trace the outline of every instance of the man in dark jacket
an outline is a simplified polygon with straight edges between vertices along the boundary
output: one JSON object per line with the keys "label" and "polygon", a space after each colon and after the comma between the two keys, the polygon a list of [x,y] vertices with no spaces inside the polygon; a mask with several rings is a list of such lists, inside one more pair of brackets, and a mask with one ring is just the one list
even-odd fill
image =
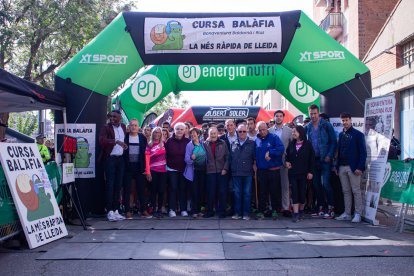
{"label": "man in dark jacket", "polygon": [[102,148],[105,165],[106,187],[106,205],[107,217],[109,221],[116,221],[126,219],[118,213],[119,206],[120,190],[123,179],[124,169],[125,165],[123,156],[124,152],[127,148],[127,146],[124,142],[126,131],[126,126],[121,123],[121,112],[118,110],[113,110],[110,115],[109,123],[101,128],[99,135],[99,143]]}
{"label": "man in dark jacket", "polygon": [[255,160],[255,143],[247,137],[247,129],[244,124],[240,124],[237,129],[238,139],[232,143],[230,150],[230,164],[234,193],[234,210],[235,214],[231,217],[234,219],[241,219],[241,215],[244,220],[249,220],[249,212],[251,196],[252,180],[253,172],[254,174],[253,168]]}
{"label": "man in dark jacket", "polygon": [[269,193],[270,192],[272,212],[271,216],[275,219],[278,217],[277,210],[281,208],[281,186],[280,169],[283,165],[282,156],[284,154],[285,150],[283,143],[277,135],[269,133],[267,124],[263,121],[257,123],[258,132],[258,136],[255,141],[256,145],[256,157],[257,173],[259,185],[259,212],[256,216],[257,219],[263,219]]}
{"label": "man in dark jacket", "polygon": [[364,134],[352,127],[351,114],[342,112],[340,116],[344,127],[343,132],[339,133],[338,149],[337,168],[341,183],[344,196],[345,210],[343,214],[336,218],[338,220],[350,220],[351,218],[352,194],[354,198],[355,212],[352,222],[357,223],[361,221],[361,214],[363,206],[362,203],[362,198],[360,185],[361,181],[361,176],[365,168],[365,164],[367,156],[366,146]]}
{"label": "man in dark jacket", "polygon": [[147,140],[145,136],[139,132],[139,124],[137,119],[130,119],[129,126],[130,132],[125,136],[125,141],[129,149],[124,152],[125,170],[123,190],[123,198],[127,220],[132,218],[132,213],[130,210],[130,205],[131,183],[132,179],[135,179],[137,196],[140,203],[140,209],[142,217],[150,217],[146,210],[146,204],[147,202],[144,195],[145,191],[145,152],[147,144]]}

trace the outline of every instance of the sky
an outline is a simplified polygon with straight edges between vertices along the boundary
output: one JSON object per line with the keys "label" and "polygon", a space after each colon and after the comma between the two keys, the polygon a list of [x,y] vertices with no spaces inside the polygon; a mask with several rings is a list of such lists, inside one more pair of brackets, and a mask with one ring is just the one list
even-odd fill
{"label": "sky", "polygon": [[[165,12],[253,12],[277,12],[295,10],[303,10],[311,19],[313,16],[312,4],[313,0],[136,0],[137,10],[142,11]],[[246,98],[246,92],[234,91],[181,91],[182,99],[188,101],[190,105],[241,105],[242,100]]]}

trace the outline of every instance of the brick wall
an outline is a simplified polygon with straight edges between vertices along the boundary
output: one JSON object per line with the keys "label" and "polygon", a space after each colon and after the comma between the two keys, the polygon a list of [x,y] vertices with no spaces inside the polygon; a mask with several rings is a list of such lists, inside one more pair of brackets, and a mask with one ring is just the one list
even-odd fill
{"label": "brick wall", "polygon": [[358,23],[359,31],[359,59],[362,59],[377,36],[391,12],[394,8],[396,4],[399,0],[360,0],[358,9],[359,25]]}

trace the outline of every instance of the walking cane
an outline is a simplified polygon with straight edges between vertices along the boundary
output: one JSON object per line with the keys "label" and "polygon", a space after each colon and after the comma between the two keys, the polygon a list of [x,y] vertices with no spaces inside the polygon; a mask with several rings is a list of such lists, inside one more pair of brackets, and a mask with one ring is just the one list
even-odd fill
{"label": "walking cane", "polygon": [[255,189],[255,201],[256,209],[258,209],[258,192],[257,177],[257,173],[256,171],[254,175]]}

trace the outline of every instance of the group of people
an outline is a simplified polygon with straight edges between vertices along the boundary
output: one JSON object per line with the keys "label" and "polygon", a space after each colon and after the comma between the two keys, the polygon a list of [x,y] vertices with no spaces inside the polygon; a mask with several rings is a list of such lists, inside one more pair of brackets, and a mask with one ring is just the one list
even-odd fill
{"label": "group of people", "polygon": [[[309,108],[310,121],[306,126],[284,124],[284,113],[280,110],[276,111],[272,126],[263,121],[257,122],[252,118],[237,123],[231,119],[225,120],[224,127],[215,124],[203,125],[200,130],[188,123],[176,123],[170,135],[170,124],[164,123],[161,127],[148,125],[140,132],[138,120],[132,119],[129,123],[128,127],[121,123],[121,114],[119,110],[112,111],[109,118],[109,123],[100,130],[99,141],[104,156],[106,185],[106,208],[108,221],[116,221],[132,217],[131,187],[134,182],[141,216],[162,218],[165,214],[172,218],[178,215],[209,218],[217,215],[220,219],[230,215],[233,219],[250,220],[253,206],[256,219],[267,217],[277,218],[278,214],[291,215],[294,222],[298,222],[304,218],[305,203],[314,207],[316,215],[326,218],[335,218],[333,190],[330,181],[331,170],[336,171],[341,181],[345,211],[335,219],[356,222],[361,221],[362,203],[360,184],[361,176],[365,168],[366,152],[364,134],[353,128],[351,114],[345,112],[340,115],[344,128],[338,140],[331,124],[320,117],[318,106],[312,104]],[[352,218],[351,214],[352,200],[356,208]],[[310,189],[314,192],[312,197],[307,196]],[[119,211],[121,202],[124,207],[123,212]]]}

